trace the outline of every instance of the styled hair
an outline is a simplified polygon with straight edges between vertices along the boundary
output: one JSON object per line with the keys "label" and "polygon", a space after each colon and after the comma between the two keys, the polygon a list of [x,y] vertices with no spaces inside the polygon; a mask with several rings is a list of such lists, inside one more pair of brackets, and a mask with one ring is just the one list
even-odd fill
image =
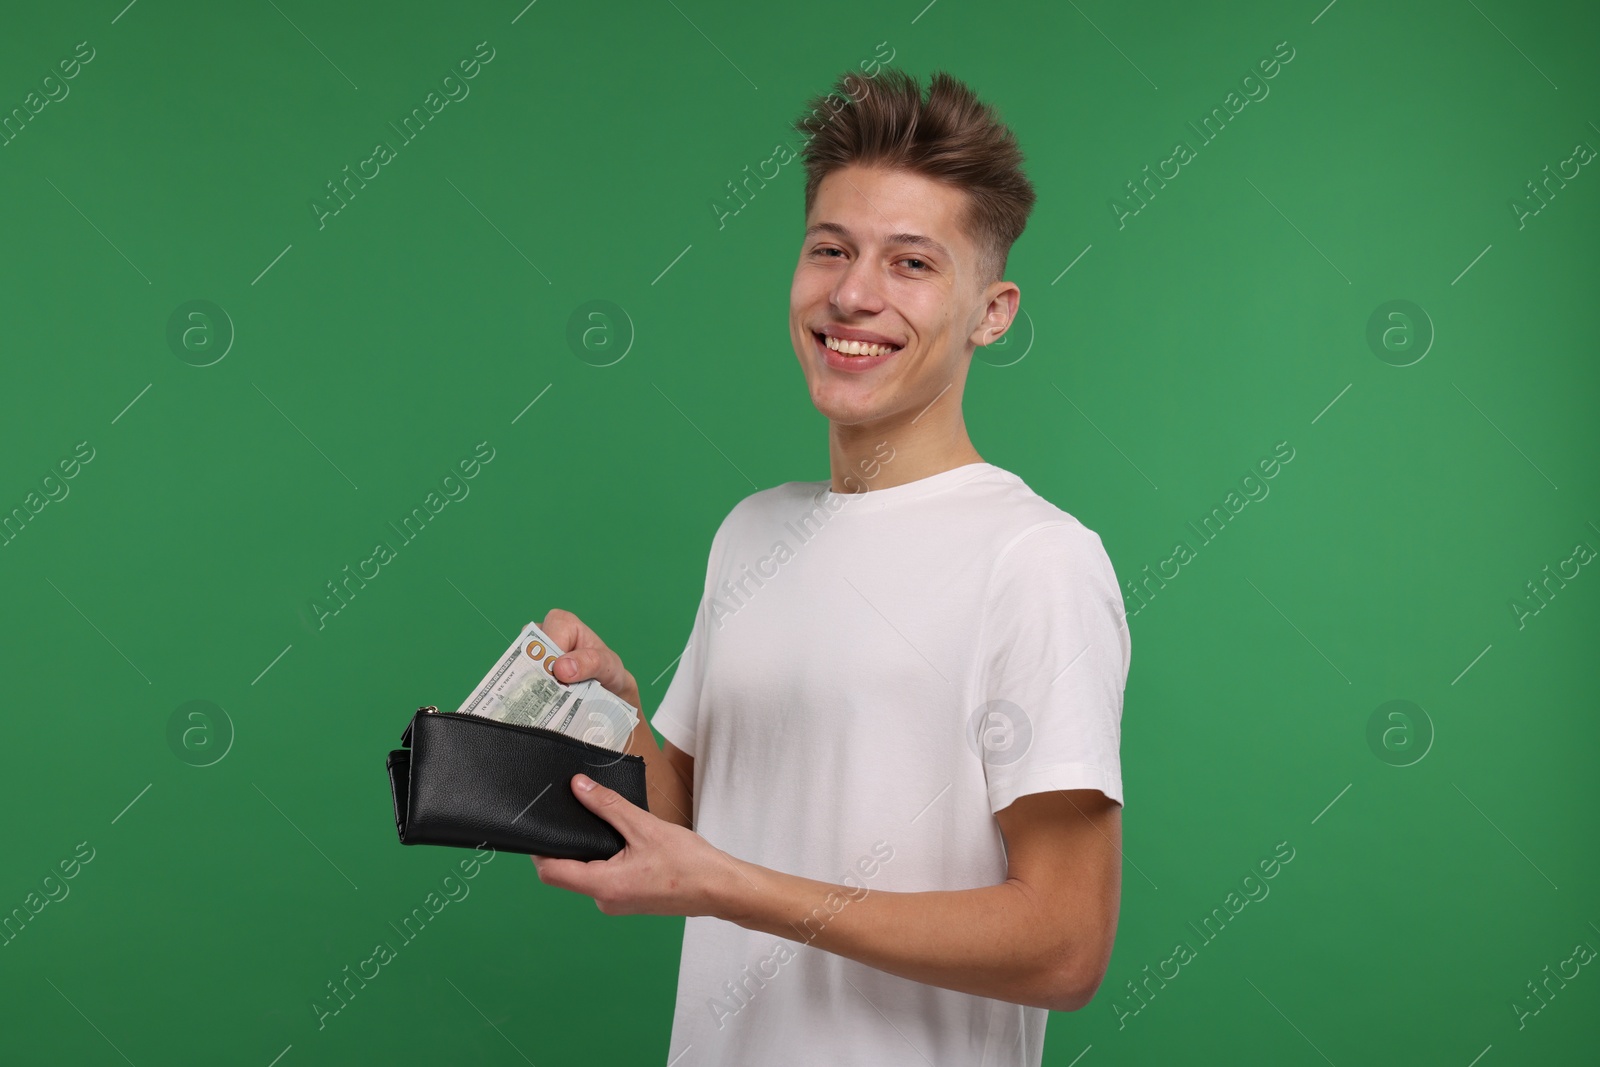
{"label": "styled hair", "polygon": [[1003,279],[1010,248],[1023,231],[1037,196],[1022,168],[1023,155],[1014,136],[992,107],[980,101],[970,88],[944,71],[932,73],[925,97],[915,77],[885,65],[874,77],[864,78],[852,71],[840,77],[829,92],[807,101],[805,114],[792,125],[806,140],[801,156],[806,170],[805,211],[809,215],[822,180],[836,170],[855,165],[905,169],[967,193],[961,225],[978,250],[979,286]]}

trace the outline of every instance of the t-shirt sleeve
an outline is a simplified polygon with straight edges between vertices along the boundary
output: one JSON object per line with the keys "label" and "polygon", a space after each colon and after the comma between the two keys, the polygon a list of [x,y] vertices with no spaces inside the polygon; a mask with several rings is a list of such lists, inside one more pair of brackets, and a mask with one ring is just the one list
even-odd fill
{"label": "t-shirt sleeve", "polygon": [[1120,587],[1099,536],[1075,521],[1041,523],[1022,532],[1002,550],[990,581],[978,637],[978,703],[969,720],[970,738],[983,761],[992,812],[998,813],[1022,795],[1061,789],[1096,789],[1121,805],[1123,800],[1120,765],[1121,712],[1132,647]]}
{"label": "t-shirt sleeve", "polygon": [[717,571],[720,548],[727,523],[726,518],[714,536],[708,559],[704,587],[688,639],[664,695],[650,721],[653,728],[667,740],[691,757],[695,755],[695,742],[704,680],[709,630],[708,625],[712,583]]}

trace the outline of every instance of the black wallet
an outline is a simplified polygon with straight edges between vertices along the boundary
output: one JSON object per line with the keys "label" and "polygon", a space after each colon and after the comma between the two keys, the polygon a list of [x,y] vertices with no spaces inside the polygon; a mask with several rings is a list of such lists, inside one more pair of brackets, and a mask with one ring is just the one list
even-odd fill
{"label": "black wallet", "polygon": [[624,847],[624,838],[608,823],[583,806],[570,790],[572,775],[582,773],[648,811],[644,757],[620,753],[548,729],[505,723],[472,714],[442,713],[430,706],[418,709],[401,735],[402,748],[389,752],[387,763],[399,840],[404,845],[425,844],[470,848],[487,846],[499,851],[585,860],[609,859]]}

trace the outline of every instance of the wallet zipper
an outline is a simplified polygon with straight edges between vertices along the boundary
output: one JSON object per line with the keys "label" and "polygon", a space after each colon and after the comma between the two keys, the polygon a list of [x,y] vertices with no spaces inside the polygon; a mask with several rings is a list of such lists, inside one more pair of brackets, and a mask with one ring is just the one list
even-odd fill
{"label": "wallet zipper", "polygon": [[[481,716],[459,713],[443,713],[434,705],[419,707],[418,713],[443,714],[480,721],[501,727],[540,734],[582,745],[586,744],[580,739],[545,728],[513,723],[507,723]],[[604,749],[614,753],[623,759],[643,761],[643,756],[624,752],[618,753],[614,750]],[[592,746],[598,748],[603,746]]]}

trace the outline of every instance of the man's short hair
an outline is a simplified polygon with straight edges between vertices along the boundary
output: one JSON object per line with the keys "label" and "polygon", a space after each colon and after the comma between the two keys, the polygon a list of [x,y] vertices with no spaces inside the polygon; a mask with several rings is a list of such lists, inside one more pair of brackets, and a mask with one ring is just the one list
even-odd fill
{"label": "man's short hair", "polygon": [[805,210],[809,216],[821,181],[831,172],[852,165],[902,168],[966,192],[968,202],[961,225],[979,251],[979,287],[1003,279],[1010,248],[1022,233],[1037,196],[1021,167],[1024,157],[1014,136],[992,107],[980,101],[968,86],[943,71],[932,73],[925,97],[916,79],[897,68],[885,67],[870,79],[852,71],[841,76],[829,92],[809,100],[793,126],[806,140],[801,155],[806,169]]}

